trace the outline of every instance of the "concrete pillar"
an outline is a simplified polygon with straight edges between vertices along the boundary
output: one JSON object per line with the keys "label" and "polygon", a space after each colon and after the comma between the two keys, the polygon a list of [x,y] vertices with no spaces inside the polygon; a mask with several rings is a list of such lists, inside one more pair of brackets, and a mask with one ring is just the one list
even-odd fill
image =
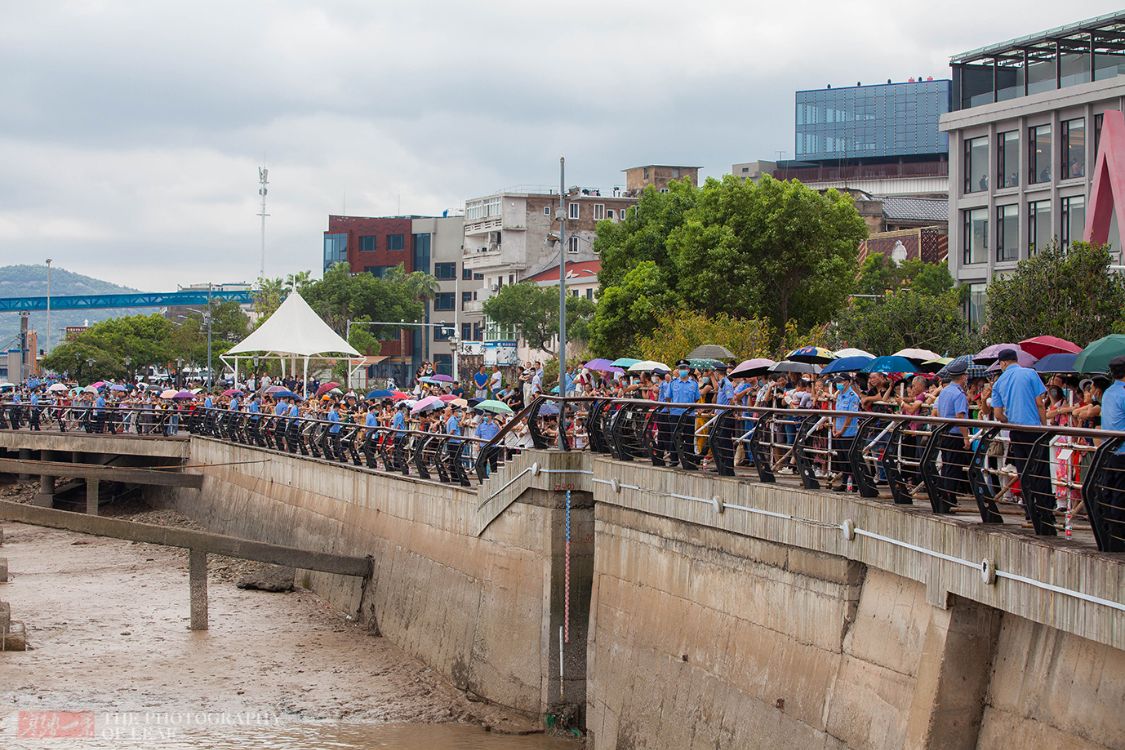
{"label": "concrete pillar", "polygon": [[0,600],[0,635],[7,633],[10,628],[10,604]]}
{"label": "concrete pillar", "polygon": [[917,672],[915,688],[908,716],[905,747],[909,749],[938,748],[976,748],[991,671],[994,650],[1000,629],[1001,611],[964,599],[953,597],[948,609],[932,608]]}
{"label": "concrete pillar", "polygon": [[8,562],[6,558],[0,558],[0,583],[8,582]]}
{"label": "concrete pillar", "polygon": [[[19,451],[19,460],[33,460],[31,449],[20,448]],[[25,473],[18,474],[18,479],[22,481],[28,480],[31,477]]]}
{"label": "concrete pillar", "polygon": [[190,625],[191,630],[208,630],[207,559],[207,552],[192,548],[189,552]]}
{"label": "concrete pillar", "polygon": [[99,480],[92,478],[86,478],[86,513],[92,515],[99,515]]}

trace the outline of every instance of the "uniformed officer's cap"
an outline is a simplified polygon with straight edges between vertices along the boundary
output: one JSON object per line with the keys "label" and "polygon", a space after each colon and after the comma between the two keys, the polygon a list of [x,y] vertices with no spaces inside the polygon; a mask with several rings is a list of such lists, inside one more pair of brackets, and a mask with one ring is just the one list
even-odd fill
{"label": "uniformed officer's cap", "polygon": [[966,373],[968,368],[967,362],[961,359],[956,360],[946,367],[946,373],[952,378]]}
{"label": "uniformed officer's cap", "polygon": [[835,382],[851,382],[853,378],[852,373],[848,372],[841,372],[835,377]]}
{"label": "uniformed officer's cap", "polygon": [[676,367],[691,367],[690,362],[686,359],[681,359],[676,362]]}
{"label": "uniformed officer's cap", "polygon": [[714,366],[714,370],[721,372],[727,372],[729,368],[728,364],[723,363],[719,363]]}

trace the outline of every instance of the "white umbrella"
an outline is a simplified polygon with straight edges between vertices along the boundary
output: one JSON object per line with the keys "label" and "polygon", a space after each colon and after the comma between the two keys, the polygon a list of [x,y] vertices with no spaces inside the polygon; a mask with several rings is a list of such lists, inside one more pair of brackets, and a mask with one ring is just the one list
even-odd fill
{"label": "white umbrella", "polygon": [[838,358],[843,358],[848,357],[859,356],[875,358],[876,355],[874,355],[864,350],[856,348],[846,348],[838,350],[835,352]]}
{"label": "white umbrella", "polygon": [[919,363],[940,358],[941,355],[933,351],[917,348],[905,348],[895,353],[891,356],[899,356]]}
{"label": "white umbrella", "polygon": [[65,384],[59,383],[55,383],[49,386],[47,390],[53,392],[64,392],[68,390],[68,388]]}
{"label": "white umbrella", "polygon": [[631,372],[653,372],[659,370],[665,372],[670,372],[673,370],[668,365],[654,361],[643,360],[632,365],[627,370]]}
{"label": "white umbrella", "polygon": [[15,388],[15,384],[4,382],[6,383],[0,383],[0,390],[6,390]]}

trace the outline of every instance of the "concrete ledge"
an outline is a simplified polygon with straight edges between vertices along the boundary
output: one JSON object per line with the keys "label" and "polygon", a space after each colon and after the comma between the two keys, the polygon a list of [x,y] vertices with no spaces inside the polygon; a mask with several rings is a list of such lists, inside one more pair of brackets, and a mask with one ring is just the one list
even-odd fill
{"label": "concrete ledge", "polygon": [[94,434],[70,432],[43,432],[0,430],[0,449],[10,450],[61,451],[88,453],[100,453],[186,459],[190,451],[190,438],[186,436],[153,436]]}

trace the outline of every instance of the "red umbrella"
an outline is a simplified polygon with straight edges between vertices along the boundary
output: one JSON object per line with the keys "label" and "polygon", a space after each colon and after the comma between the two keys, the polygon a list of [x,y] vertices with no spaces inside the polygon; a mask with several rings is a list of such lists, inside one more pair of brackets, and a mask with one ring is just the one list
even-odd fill
{"label": "red umbrella", "polygon": [[243,392],[241,390],[233,388],[223,391],[222,396],[230,396],[239,395]]}
{"label": "red umbrella", "polygon": [[315,396],[319,397],[323,395],[329,391],[335,388],[339,388],[340,384],[334,381],[330,381],[320,385],[316,392]]}
{"label": "red umbrella", "polygon": [[1059,353],[1077,353],[1083,351],[1081,347],[1069,341],[1057,337],[1044,335],[1026,339],[1020,342],[1020,347],[1026,352],[1036,358],[1040,359],[1050,354]]}
{"label": "red umbrella", "polygon": [[409,394],[404,392],[398,391],[394,391],[392,394],[392,399],[396,401],[407,400],[413,397]]}
{"label": "red umbrella", "polygon": [[458,397],[452,394],[443,394],[438,397],[441,401],[446,402],[450,402],[456,400]]}

